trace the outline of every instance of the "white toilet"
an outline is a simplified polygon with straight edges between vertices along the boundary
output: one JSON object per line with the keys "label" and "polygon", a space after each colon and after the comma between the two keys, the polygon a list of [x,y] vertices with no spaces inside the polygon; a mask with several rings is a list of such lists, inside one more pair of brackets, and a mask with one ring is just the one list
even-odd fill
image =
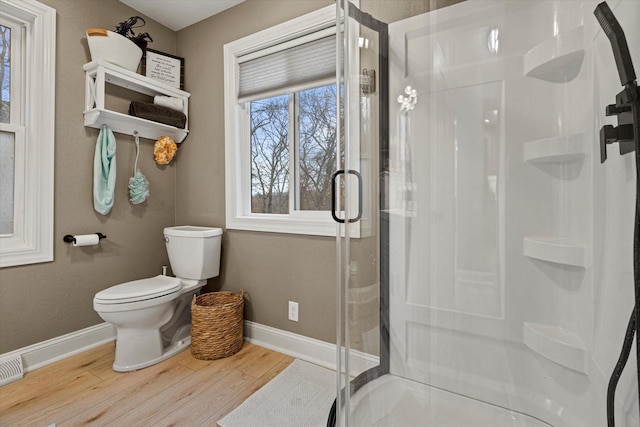
{"label": "white toilet", "polygon": [[95,296],[93,302],[94,309],[102,319],[114,325],[117,331],[116,349],[113,370],[121,372],[132,371],[150,366],[175,355],[190,344],[191,314],[190,306],[193,296],[207,283],[206,279],[218,276],[220,263],[220,253],[222,230],[217,228],[186,226],[164,228],[164,237],[171,266],[176,277],[160,275],[154,277],[123,283],[98,292]]}

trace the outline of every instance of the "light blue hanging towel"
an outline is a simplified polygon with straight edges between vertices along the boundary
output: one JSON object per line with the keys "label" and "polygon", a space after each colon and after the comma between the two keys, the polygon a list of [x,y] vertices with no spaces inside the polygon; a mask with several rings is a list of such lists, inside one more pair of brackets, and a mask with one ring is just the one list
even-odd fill
{"label": "light blue hanging towel", "polygon": [[108,126],[102,125],[96,144],[94,160],[94,182],[93,189],[94,209],[102,215],[107,215],[110,211],[114,203],[114,194],[116,179],[116,141],[113,133]]}

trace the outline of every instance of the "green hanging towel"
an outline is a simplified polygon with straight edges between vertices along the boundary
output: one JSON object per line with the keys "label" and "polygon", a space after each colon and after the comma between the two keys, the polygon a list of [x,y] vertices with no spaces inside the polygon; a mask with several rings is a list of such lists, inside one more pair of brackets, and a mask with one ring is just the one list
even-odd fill
{"label": "green hanging towel", "polygon": [[116,141],[112,131],[105,124],[101,128],[96,144],[94,160],[94,180],[93,191],[94,209],[102,215],[107,215],[110,211],[114,203],[114,192],[116,180]]}

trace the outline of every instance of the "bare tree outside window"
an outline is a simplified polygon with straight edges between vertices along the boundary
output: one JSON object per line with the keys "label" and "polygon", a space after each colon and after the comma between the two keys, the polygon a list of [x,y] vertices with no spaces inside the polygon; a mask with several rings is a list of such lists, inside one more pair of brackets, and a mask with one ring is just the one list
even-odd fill
{"label": "bare tree outside window", "polygon": [[[295,210],[304,210],[325,211],[330,210],[331,178],[336,169],[336,156],[337,148],[336,135],[337,111],[336,88],[333,84],[298,92],[294,94],[277,96],[256,101],[250,102],[251,142],[251,184],[252,188],[251,213],[286,214],[290,213],[289,198],[290,187],[295,190]],[[291,122],[289,103],[292,96],[295,104],[293,109],[297,115],[295,126],[298,140],[294,144],[296,152],[294,163],[289,149]],[[291,168],[295,168],[296,183],[290,184],[289,179]]]}
{"label": "bare tree outside window", "polygon": [[289,95],[283,95],[251,102],[250,108],[251,135],[251,189],[251,213],[289,214]]}
{"label": "bare tree outside window", "polygon": [[10,65],[11,28],[0,25],[0,40],[1,44],[0,49],[0,59],[2,63],[0,67],[1,96],[0,99],[0,123],[9,123],[10,117],[10,84],[11,78],[10,74],[11,70]]}
{"label": "bare tree outside window", "polygon": [[330,210],[331,184],[331,176],[336,170],[336,124],[337,120],[336,109],[336,85],[330,85],[299,92],[299,115],[298,119],[299,133],[299,162],[297,166],[300,180],[297,204],[300,210]]}
{"label": "bare tree outside window", "polygon": [[[12,235],[14,232],[14,195],[15,173],[15,133],[2,130],[0,133],[0,235]],[[11,29],[0,24],[0,40],[1,44],[0,49],[0,79],[1,85],[0,108],[0,123],[10,123],[11,90]]]}

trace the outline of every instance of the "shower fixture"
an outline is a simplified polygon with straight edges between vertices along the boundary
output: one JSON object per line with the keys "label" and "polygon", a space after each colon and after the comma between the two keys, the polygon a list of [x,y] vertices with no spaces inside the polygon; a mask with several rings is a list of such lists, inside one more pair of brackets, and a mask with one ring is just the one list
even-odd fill
{"label": "shower fixture", "polygon": [[605,125],[600,129],[600,145],[601,163],[605,162],[607,158],[606,145],[611,143],[618,142],[621,155],[631,152],[636,150],[639,138],[640,114],[640,92],[636,82],[636,77],[625,35],[620,25],[605,1],[597,6],[594,12],[597,19],[611,43],[615,60],[621,83],[624,88],[616,97],[616,103],[606,106],[606,116],[617,116],[619,126]]}
{"label": "shower fixture", "polygon": [[607,160],[606,145],[614,142],[618,142],[621,155],[634,151],[636,152],[636,193],[635,224],[633,252],[635,305],[626,330],[622,350],[610,379],[607,392],[607,419],[608,427],[615,427],[615,393],[618,382],[628,360],[632,347],[634,334],[636,336],[637,372],[640,393],[640,239],[640,147],[640,90],[637,85],[635,72],[624,32],[610,8],[606,2],[602,2],[596,7],[594,14],[611,44],[615,61],[623,90],[616,95],[616,103],[606,106],[606,116],[618,116],[618,126],[607,125],[603,126],[600,132],[600,144],[601,164]]}

